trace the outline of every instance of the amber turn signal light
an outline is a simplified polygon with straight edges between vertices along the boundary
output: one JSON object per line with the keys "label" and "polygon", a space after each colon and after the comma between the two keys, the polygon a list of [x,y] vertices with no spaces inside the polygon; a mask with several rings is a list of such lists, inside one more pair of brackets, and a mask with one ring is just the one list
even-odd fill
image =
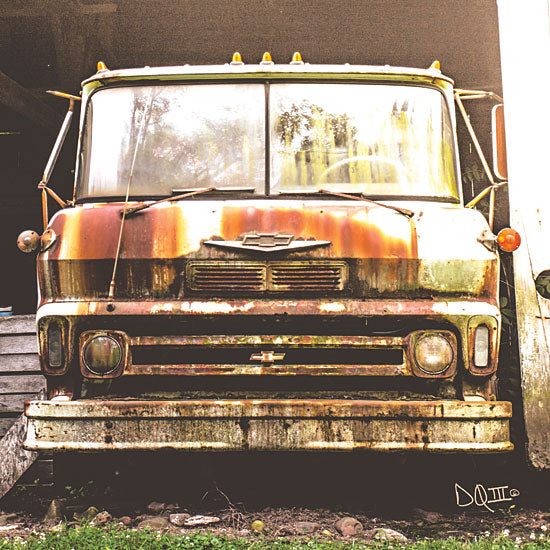
{"label": "amber turn signal light", "polygon": [[500,249],[506,252],[513,252],[520,246],[521,242],[521,238],[518,232],[511,228],[504,228],[499,232],[497,236],[496,241]]}
{"label": "amber turn signal light", "polygon": [[27,230],[22,232],[17,239],[17,245],[20,250],[26,253],[30,253],[38,249],[40,245],[40,236],[36,232],[31,230]]}

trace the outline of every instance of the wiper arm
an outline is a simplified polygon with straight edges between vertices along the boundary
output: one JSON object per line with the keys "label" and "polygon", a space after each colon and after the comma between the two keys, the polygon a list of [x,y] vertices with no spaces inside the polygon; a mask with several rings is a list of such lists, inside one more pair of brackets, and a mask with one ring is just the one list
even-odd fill
{"label": "wiper arm", "polygon": [[128,208],[126,211],[126,218],[133,215],[152,206],[165,202],[169,202],[186,198],[192,196],[204,193],[209,192],[216,189],[214,186],[209,188],[203,188],[195,189],[189,192],[157,200],[150,203],[142,203],[132,208]]}
{"label": "wiper arm", "polygon": [[370,199],[366,198],[362,192],[359,196],[349,194],[339,193],[324,189],[319,189],[318,193],[331,195],[336,196],[343,198],[361,201],[366,202],[395,211],[409,218],[414,217],[414,212],[410,210],[403,208],[389,205]]}
{"label": "wiper arm", "polygon": [[[206,191],[214,191],[222,193],[243,192],[255,192],[256,188],[252,186],[241,186],[227,187],[214,187],[206,189]],[[172,189],[172,193],[189,192],[189,189]]]}
{"label": "wiper arm", "polygon": [[[189,197],[214,191],[219,192],[252,191],[251,192],[255,191],[255,187],[226,187],[222,188],[212,187],[207,188],[198,188],[175,195],[154,201],[150,203],[142,203],[132,208],[128,208],[126,211],[126,217],[131,216],[150,207],[161,203],[174,201],[184,199]],[[173,192],[184,191],[179,189],[174,189]]]}

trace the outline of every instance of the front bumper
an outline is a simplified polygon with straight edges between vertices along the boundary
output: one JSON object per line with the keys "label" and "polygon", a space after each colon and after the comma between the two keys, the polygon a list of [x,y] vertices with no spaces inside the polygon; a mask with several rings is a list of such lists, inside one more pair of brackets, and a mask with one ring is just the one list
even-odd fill
{"label": "front bumper", "polygon": [[66,402],[48,401],[32,401],[26,404],[28,427],[24,447],[29,450],[69,451],[146,450],[172,449],[187,451],[277,450],[344,451],[354,450],[494,453],[514,450],[508,429],[512,410],[510,402],[413,401],[314,400],[251,400],[125,401],[86,400]]}

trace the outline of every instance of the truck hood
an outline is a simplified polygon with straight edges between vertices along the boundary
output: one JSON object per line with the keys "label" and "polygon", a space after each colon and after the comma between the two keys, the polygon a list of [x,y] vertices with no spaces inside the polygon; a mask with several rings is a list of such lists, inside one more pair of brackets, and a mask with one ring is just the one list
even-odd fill
{"label": "truck hood", "polygon": [[[395,203],[413,210],[416,214],[411,218],[384,207],[357,201],[248,200],[244,201],[195,200],[155,205],[127,219],[123,229],[115,296],[125,299],[180,299],[187,294],[185,279],[186,266],[191,262],[260,263],[281,262],[325,264],[336,261],[346,265],[346,283],[338,292],[357,297],[384,296],[399,298],[450,296],[476,296],[492,301],[496,300],[498,280],[498,256],[477,240],[488,227],[480,212],[453,205],[425,202]],[[57,300],[78,300],[106,298],[116,253],[123,206],[120,202],[79,206],[58,212],[52,219],[49,227],[56,237],[53,244],[38,256],[38,270],[42,303]],[[259,246],[253,242],[256,234],[267,234],[267,246]],[[253,243],[251,247],[242,247],[243,239]]]}

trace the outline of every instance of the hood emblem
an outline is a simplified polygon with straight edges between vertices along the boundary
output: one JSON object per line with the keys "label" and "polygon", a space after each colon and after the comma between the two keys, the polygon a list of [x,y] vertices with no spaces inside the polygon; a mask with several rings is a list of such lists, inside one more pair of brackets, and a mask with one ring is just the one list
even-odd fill
{"label": "hood emblem", "polygon": [[313,248],[330,245],[331,241],[318,241],[312,240],[306,241],[300,240],[298,241],[294,240],[294,235],[267,233],[250,233],[244,235],[243,239],[238,241],[210,240],[205,242],[204,244],[221,248],[240,250],[260,251],[269,253],[280,251],[293,251]]}

